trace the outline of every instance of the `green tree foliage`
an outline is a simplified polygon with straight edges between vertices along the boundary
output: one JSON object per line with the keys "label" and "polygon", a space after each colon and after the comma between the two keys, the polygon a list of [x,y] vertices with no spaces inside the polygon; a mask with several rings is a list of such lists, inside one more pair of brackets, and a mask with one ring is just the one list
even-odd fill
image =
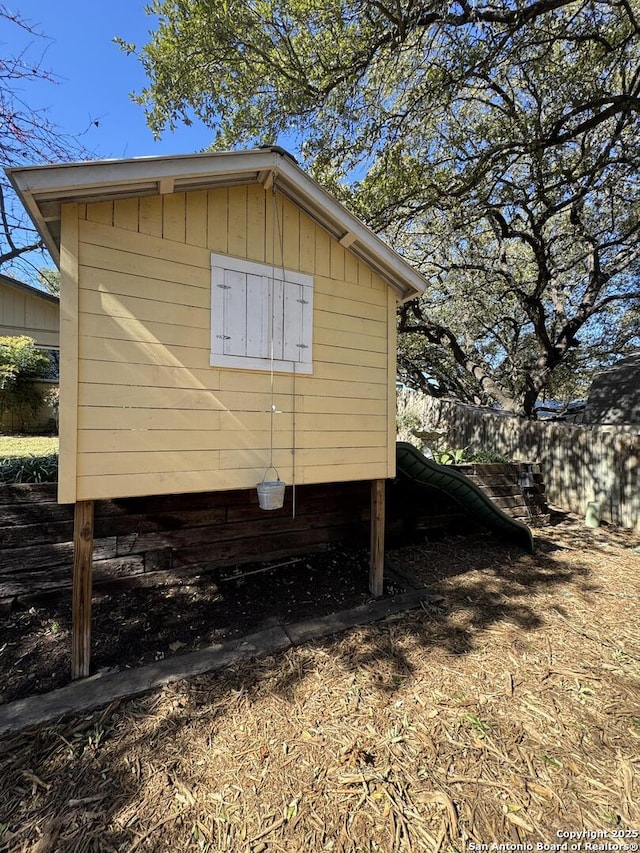
{"label": "green tree foliage", "polygon": [[1,336],[0,341],[0,418],[8,411],[21,432],[25,429],[29,418],[35,416],[43,401],[43,395],[33,380],[46,376],[51,364],[47,353],[37,348],[35,340],[26,336]]}
{"label": "green tree foliage", "polygon": [[61,276],[58,269],[42,268],[38,270],[37,276],[38,282],[43,289],[54,296],[60,296],[60,286]]}
{"label": "green tree foliage", "polygon": [[434,0],[227,0],[218,4],[202,0],[154,0],[148,10],[160,18],[150,43],[137,52],[149,76],[149,86],[138,95],[154,133],[198,117],[211,125],[219,148],[297,136],[313,174],[422,270],[430,283],[426,296],[401,309],[399,364],[403,381],[426,392],[490,404],[529,415],[563,364],[587,371],[596,358],[607,359],[639,345],[639,221],[640,0],[460,0],[447,4]]}

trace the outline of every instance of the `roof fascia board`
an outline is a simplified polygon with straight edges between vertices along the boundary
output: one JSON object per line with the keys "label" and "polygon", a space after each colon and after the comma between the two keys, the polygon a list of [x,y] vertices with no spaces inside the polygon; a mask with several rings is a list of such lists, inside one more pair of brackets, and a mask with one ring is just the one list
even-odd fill
{"label": "roof fascia board", "polygon": [[55,263],[59,266],[60,252],[55,238],[42,212],[41,203],[51,201],[84,201],[99,194],[100,190],[121,194],[150,194],[159,191],[159,182],[167,178],[195,182],[215,176],[222,183],[226,175],[276,169],[282,156],[269,150],[254,149],[249,151],[139,158],[124,160],[84,162],[38,166],[14,167],[5,170],[10,181],[43,239]]}
{"label": "roof fascia board", "polygon": [[172,157],[136,158],[129,160],[82,162],[70,164],[38,166],[8,169],[7,173],[18,190],[40,196],[50,190],[60,197],[67,192],[79,193],[84,189],[94,189],[99,186],[106,188],[112,185],[123,187],[130,185],[132,189],[137,185],[147,182],[157,182],[173,178],[177,184],[181,178],[193,178],[216,175],[221,177],[227,174],[251,171],[259,171],[276,168],[281,156],[267,150],[254,149],[241,152],[224,152],[213,154],[179,155]]}
{"label": "roof fascia board", "polygon": [[29,192],[24,192],[20,190],[13,179],[12,175],[9,176],[18,196],[22,202],[52,258],[59,269],[60,262],[60,252],[54,236],[50,230],[48,221],[45,218],[35,197]]}
{"label": "roof fascia board", "polygon": [[270,149],[253,149],[248,151],[184,155],[14,168],[6,170],[13,185],[44,240],[54,260],[59,264],[59,249],[48,219],[51,215],[51,202],[84,201],[104,196],[145,195],[158,192],[169,180],[173,180],[176,191],[187,191],[195,186],[235,183],[266,182],[274,174],[278,189],[337,240],[349,240],[348,249],[368,264],[391,286],[401,301],[413,298],[426,290],[424,277],[327,192],[289,157]]}
{"label": "roof fascia board", "polygon": [[[298,166],[287,159],[279,164],[277,186],[339,241],[349,234],[350,244],[348,250],[359,256],[365,263],[369,263],[396,291],[402,300],[410,299],[424,292],[426,288],[426,281],[404,258],[386,244],[356,217],[330,195]],[[393,270],[398,270],[408,286],[403,288],[397,280],[401,277]]]}

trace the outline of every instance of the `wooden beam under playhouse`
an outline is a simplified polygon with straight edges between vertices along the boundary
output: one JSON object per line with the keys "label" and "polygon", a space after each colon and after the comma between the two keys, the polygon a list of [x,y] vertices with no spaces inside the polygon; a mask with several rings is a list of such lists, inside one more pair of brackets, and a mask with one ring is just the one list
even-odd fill
{"label": "wooden beam under playhouse", "polygon": [[384,573],[385,527],[385,479],[376,479],[371,481],[371,532],[369,585],[370,593],[376,597],[381,597],[383,593]]}
{"label": "wooden beam under playhouse", "polygon": [[91,645],[92,570],[94,527],[94,501],[80,501],[75,503],[74,522],[73,587],[72,600],[72,679],[89,676]]}

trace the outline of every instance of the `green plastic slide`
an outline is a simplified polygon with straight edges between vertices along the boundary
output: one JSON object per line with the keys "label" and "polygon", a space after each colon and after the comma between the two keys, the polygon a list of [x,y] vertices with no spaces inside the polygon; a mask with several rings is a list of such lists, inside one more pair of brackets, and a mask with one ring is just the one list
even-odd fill
{"label": "green plastic slide", "polygon": [[533,537],[528,526],[506,514],[474,483],[462,473],[448,466],[439,465],[426,457],[411,444],[404,442],[396,442],[396,459],[398,472],[417,483],[429,488],[442,491],[458,502],[468,514],[500,536],[510,540],[530,553],[534,553]]}

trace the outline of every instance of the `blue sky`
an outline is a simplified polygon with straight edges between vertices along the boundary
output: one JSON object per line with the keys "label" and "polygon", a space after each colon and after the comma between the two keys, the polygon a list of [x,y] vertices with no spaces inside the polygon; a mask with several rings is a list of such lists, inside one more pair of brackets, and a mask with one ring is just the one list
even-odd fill
{"label": "blue sky", "polygon": [[14,54],[25,48],[30,61],[36,61],[42,56],[42,65],[56,76],[59,84],[43,83],[25,86],[22,97],[34,108],[47,108],[49,120],[71,135],[87,130],[82,139],[84,145],[99,158],[130,157],[194,152],[204,149],[211,140],[211,133],[200,124],[166,133],[160,141],[155,141],[145,122],[143,109],[131,101],[128,93],[139,90],[147,83],[142,67],[135,57],[126,55],[112,40],[116,35],[139,46],[149,41],[148,31],[153,28],[155,19],[144,14],[144,0],[109,0],[99,3],[76,0],[10,0],[6,4],[11,11],[16,12],[46,38],[35,38],[13,26],[4,26],[0,32],[1,49],[8,54]]}

